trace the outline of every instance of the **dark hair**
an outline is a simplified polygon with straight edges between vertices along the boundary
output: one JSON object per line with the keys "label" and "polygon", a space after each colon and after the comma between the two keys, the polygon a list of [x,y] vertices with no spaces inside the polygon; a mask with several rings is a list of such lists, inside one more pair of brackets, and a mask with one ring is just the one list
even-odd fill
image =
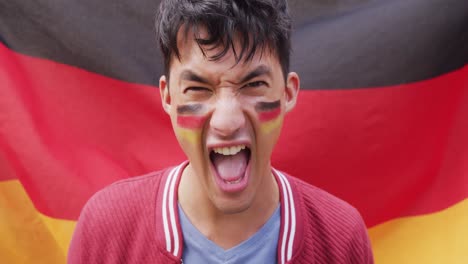
{"label": "dark hair", "polygon": [[[251,60],[259,48],[262,53],[264,48],[268,48],[277,55],[285,78],[289,70],[289,61],[291,45],[290,41],[291,21],[286,0],[163,0],[160,5],[159,12],[156,21],[156,28],[158,40],[164,57],[165,74],[169,79],[169,67],[174,54],[180,61],[180,54],[177,45],[177,36],[180,29],[185,28],[185,37],[189,32],[193,32],[196,41],[205,56],[205,53],[202,46],[223,47],[222,51],[208,58],[216,61],[223,57],[231,48],[238,64],[241,60],[247,61]],[[206,29],[209,37],[201,39],[198,31],[200,27]],[[240,51],[234,49],[234,39],[239,35]]]}

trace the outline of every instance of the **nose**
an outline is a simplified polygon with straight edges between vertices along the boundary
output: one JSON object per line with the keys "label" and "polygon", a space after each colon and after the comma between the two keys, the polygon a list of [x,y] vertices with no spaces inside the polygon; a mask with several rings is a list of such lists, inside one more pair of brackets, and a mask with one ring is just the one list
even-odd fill
{"label": "nose", "polygon": [[225,139],[234,137],[245,124],[246,120],[242,108],[242,104],[234,97],[228,97],[224,98],[220,98],[216,103],[211,117],[210,124],[211,129],[217,137]]}

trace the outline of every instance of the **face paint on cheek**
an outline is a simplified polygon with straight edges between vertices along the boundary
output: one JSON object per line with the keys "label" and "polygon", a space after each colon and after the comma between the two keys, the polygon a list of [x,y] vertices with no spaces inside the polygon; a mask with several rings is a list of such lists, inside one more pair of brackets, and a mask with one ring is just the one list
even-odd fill
{"label": "face paint on cheek", "polygon": [[270,102],[258,102],[255,106],[255,110],[257,111],[261,125],[261,130],[265,133],[269,133],[276,128],[281,124],[281,119],[279,118],[281,113],[281,104],[280,100],[276,100],[278,101]]}
{"label": "face paint on cheek", "polygon": [[201,114],[205,112],[202,104],[189,104],[187,105],[179,105],[177,108],[177,125],[176,132],[184,139],[192,143],[192,144],[196,144],[200,139],[201,131],[206,120],[207,116]]}

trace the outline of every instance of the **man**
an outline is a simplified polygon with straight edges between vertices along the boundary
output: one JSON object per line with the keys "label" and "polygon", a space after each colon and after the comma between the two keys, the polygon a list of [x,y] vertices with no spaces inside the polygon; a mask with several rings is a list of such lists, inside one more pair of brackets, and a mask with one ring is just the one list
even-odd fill
{"label": "man", "polygon": [[271,154],[279,136],[285,115],[294,108],[299,90],[299,76],[289,70],[290,36],[291,25],[286,0],[168,0],[162,2],[157,22],[158,35],[165,62],[166,75],[161,77],[159,83],[163,107],[170,117],[177,139],[189,160],[176,167],[115,183],[93,196],[82,211],[69,251],[69,263],[344,263],[372,263],[373,259],[365,226],[358,212],[348,204],[319,189],[272,168],[270,162]]}

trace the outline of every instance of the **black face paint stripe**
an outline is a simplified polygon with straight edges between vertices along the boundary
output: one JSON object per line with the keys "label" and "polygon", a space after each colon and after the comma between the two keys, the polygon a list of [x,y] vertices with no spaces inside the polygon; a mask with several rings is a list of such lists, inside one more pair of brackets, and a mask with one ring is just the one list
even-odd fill
{"label": "black face paint stripe", "polygon": [[276,100],[278,101],[270,102],[259,102],[255,105],[255,109],[258,111],[268,111],[273,110],[279,108],[281,104],[280,105],[280,100]]}
{"label": "black face paint stripe", "polygon": [[201,104],[188,104],[184,105],[181,105],[177,106],[177,112],[179,115],[188,114],[194,114],[200,112],[203,107]]}

